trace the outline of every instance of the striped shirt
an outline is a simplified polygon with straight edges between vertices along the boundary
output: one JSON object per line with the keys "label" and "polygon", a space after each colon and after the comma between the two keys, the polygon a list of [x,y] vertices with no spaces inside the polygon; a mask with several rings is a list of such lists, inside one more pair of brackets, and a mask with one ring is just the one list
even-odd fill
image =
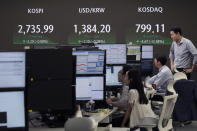
{"label": "striped shirt", "polygon": [[159,73],[150,78],[149,83],[150,84],[154,84],[152,83],[156,84],[157,91],[163,93],[165,93],[169,82],[173,80],[173,75],[170,69],[165,65],[163,66],[159,69]]}
{"label": "striped shirt", "polygon": [[183,37],[182,38],[180,43],[176,43],[174,40],[173,42],[170,49],[170,53],[169,58],[174,60],[174,66],[177,68],[191,68],[192,64],[192,56],[194,56],[193,65],[197,64],[197,50],[191,41]]}

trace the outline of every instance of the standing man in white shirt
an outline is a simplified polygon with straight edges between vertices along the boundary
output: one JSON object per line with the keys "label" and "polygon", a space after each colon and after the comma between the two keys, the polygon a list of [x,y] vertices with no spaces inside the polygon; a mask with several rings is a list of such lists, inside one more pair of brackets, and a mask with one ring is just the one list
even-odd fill
{"label": "standing man in white shirt", "polygon": [[[174,72],[174,70],[175,66],[177,70],[181,72],[185,72],[189,80],[194,69],[196,64],[197,64],[197,50],[193,44],[190,40],[185,38],[182,36],[182,32],[181,28],[177,27],[174,27],[170,29],[170,34],[173,41],[173,42],[170,49],[170,55],[169,55],[171,66],[171,71]],[[192,63],[192,59],[193,57],[193,61]]]}

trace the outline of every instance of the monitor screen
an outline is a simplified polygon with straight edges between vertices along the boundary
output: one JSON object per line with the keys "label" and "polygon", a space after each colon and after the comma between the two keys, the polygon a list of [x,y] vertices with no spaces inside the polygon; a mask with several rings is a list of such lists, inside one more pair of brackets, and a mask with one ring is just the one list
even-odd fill
{"label": "monitor screen", "polygon": [[153,59],[153,45],[142,45],[142,59]]}
{"label": "monitor screen", "polygon": [[104,71],[104,60],[105,52],[103,51],[73,51],[73,55],[76,55],[77,56],[76,60],[77,58],[76,67],[76,74],[102,74],[104,73],[103,69]]}
{"label": "monitor screen", "polygon": [[62,79],[63,80],[68,79],[73,79],[73,65],[75,61],[75,59],[72,55],[72,48],[68,47],[69,48],[59,49],[30,49],[26,51],[26,60],[27,66],[26,64],[27,69],[27,73],[29,77],[32,77],[37,80],[58,80]]}
{"label": "monitor screen", "polygon": [[141,59],[141,46],[139,45],[127,45],[127,62],[132,61],[140,61]]}
{"label": "monitor screen", "polygon": [[52,110],[63,111],[72,111],[69,113],[73,113],[75,105],[75,91],[71,84],[72,84],[70,80],[50,80],[48,81],[37,81],[33,82],[29,85],[28,92],[27,103],[28,109],[30,109],[40,111],[48,111],[48,109]]}
{"label": "monitor screen", "polygon": [[27,99],[27,105],[28,109],[30,109],[38,111],[47,111],[51,110],[53,111],[57,110],[57,112],[62,111],[69,112],[67,113],[72,113],[74,112],[75,104],[75,91],[72,85],[75,85],[75,56],[72,55],[72,48],[66,48],[62,49],[31,49],[26,51],[27,71],[27,94],[28,92]]}
{"label": "monitor screen", "polygon": [[76,99],[79,100],[104,100],[104,77],[102,76],[90,76],[88,77],[76,77]]}
{"label": "monitor screen", "polygon": [[0,52],[0,88],[24,88],[25,86],[25,52]]}
{"label": "monitor screen", "polygon": [[145,60],[141,62],[141,70],[143,75],[151,75],[153,71],[153,61],[151,60]]}
{"label": "monitor screen", "polygon": [[126,44],[99,44],[95,46],[98,47],[100,49],[105,49],[106,51],[106,57],[107,55],[106,59],[107,57],[106,62],[106,64],[126,64]]}
{"label": "monitor screen", "polygon": [[122,83],[118,81],[118,72],[124,67],[122,66],[107,66],[106,69],[106,86],[121,86],[122,84]]}
{"label": "monitor screen", "polygon": [[0,126],[0,131],[1,129],[2,128],[8,129],[17,128],[25,128],[25,112],[24,95],[24,91],[9,91],[5,92],[0,92]]}

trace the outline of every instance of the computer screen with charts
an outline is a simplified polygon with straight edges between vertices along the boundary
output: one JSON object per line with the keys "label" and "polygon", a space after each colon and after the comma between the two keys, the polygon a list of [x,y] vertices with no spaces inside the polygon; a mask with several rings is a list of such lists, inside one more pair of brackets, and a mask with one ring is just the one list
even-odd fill
{"label": "computer screen with charts", "polygon": [[25,86],[25,52],[0,52],[0,88],[24,88]]}
{"label": "computer screen with charts", "polygon": [[141,59],[141,46],[139,45],[127,45],[127,62],[134,62],[142,60]]}
{"label": "computer screen with charts", "polygon": [[25,112],[25,104],[24,97],[25,99],[24,92],[25,91],[0,91],[0,126],[0,130],[5,131],[25,131],[26,124],[25,119],[26,121]]}
{"label": "computer screen with charts", "polygon": [[121,86],[122,84],[122,83],[118,81],[118,72],[124,67],[122,66],[106,66],[106,86]]}
{"label": "computer screen with charts", "polygon": [[126,44],[97,44],[96,47],[100,48],[98,49],[102,49],[106,50],[106,64],[126,64]]}
{"label": "computer screen with charts", "polygon": [[92,76],[84,77],[80,76],[82,77],[76,77],[76,99],[79,100],[104,100],[104,77],[102,76]]}
{"label": "computer screen with charts", "polygon": [[103,74],[104,72],[104,66],[105,51],[83,51],[77,50],[79,51],[73,51],[73,55],[76,55],[77,62],[76,63],[76,74]]}
{"label": "computer screen with charts", "polygon": [[142,59],[153,59],[153,45],[142,45]]}
{"label": "computer screen with charts", "polygon": [[152,74],[153,70],[153,60],[143,60],[141,63],[141,69],[142,75],[147,76]]}

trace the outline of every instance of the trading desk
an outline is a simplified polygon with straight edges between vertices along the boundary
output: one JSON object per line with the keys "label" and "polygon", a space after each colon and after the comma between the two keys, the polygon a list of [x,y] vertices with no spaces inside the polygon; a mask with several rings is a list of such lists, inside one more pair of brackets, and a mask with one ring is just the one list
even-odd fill
{"label": "trading desk", "polygon": [[[101,115],[97,115],[96,113],[91,115],[92,118],[95,119],[96,122],[100,123],[104,121],[106,120],[104,119],[108,119],[110,115],[114,113],[116,111],[117,111],[118,108],[113,108],[113,110],[112,110],[106,114]],[[64,128],[48,128],[44,127],[46,128],[42,127],[44,128],[40,127],[38,128],[34,127],[31,127],[30,126],[29,131],[64,131]],[[112,127],[110,131],[130,131],[130,129],[128,128],[116,128]],[[98,126],[97,131],[109,131],[109,127],[99,127]]]}
{"label": "trading desk", "polygon": [[[65,131],[64,128],[30,128],[29,131]],[[130,131],[130,128],[113,128],[115,127],[111,128],[111,130],[110,131]],[[109,129],[108,127],[99,127],[98,126],[97,131],[109,131]]]}
{"label": "trading desk", "polygon": [[117,109],[116,107],[112,109],[109,113],[101,115],[101,117],[99,114],[99,116],[95,114],[96,115],[91,115],[92,118],[96,120],[95,121],[99,123],[105,120],[106,119],[108,119],[110,115],[117,111],[118,107]]}

